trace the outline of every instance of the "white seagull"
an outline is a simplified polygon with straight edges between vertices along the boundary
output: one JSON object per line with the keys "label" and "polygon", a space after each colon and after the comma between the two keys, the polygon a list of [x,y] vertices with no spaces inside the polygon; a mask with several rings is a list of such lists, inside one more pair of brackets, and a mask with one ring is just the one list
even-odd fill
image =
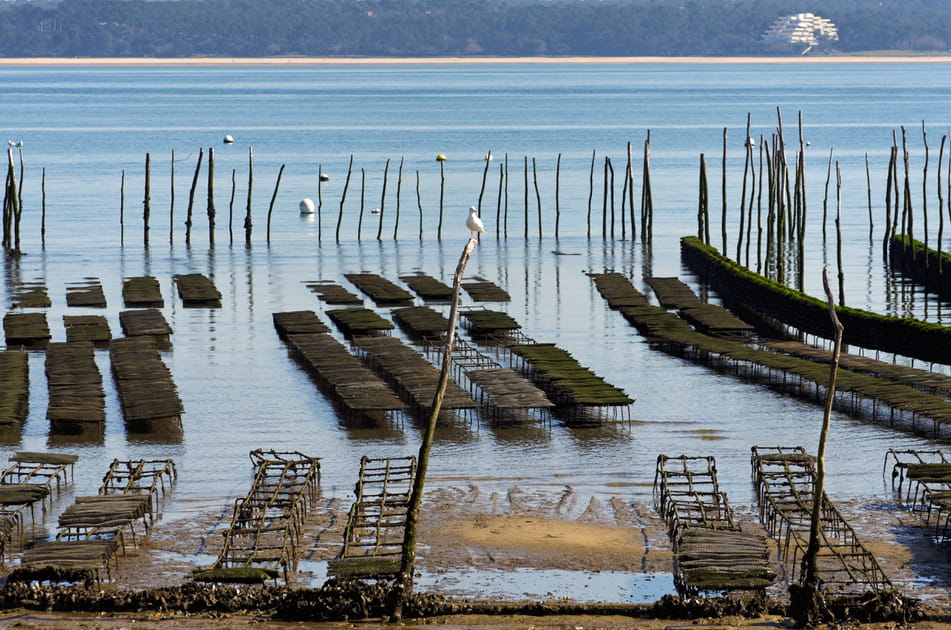
{"label": "white seagull", "polygon": [[469,211],[469,215],[466,221],[466,225],[470,232],[477,233],[484,233],[485,229],[484,224],[477,214],[477,210],[474,206],[470,206]]}
{"label": "white seagull", "polygon": [[23,142],[21,139],[20,141],[8,140],[8,144],[9,146],[18,148],[23,147]]}

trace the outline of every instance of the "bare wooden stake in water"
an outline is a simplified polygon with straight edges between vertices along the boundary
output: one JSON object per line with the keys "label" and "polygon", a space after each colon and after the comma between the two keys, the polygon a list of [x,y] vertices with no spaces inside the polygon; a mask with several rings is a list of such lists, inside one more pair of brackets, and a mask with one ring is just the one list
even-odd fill
{"label": "bare wooden stake in water", "polygon": [[393,235],[393,239],[397,241],[398,235],[398,230],[400,217],[401,205],[402,172],[403,172],[404,159],[402,156],[401,158],[398,170],[397,188],[396,195],[396,212]]}
{"label": "bare wooden stake in water", "polygon": [[390,616],[393,621],[401,620],[404,603],[413,591],[413,579],[416,545],[416,533],[425,482],[428,469],[429,457],[439,413],[448,383],[452,364],[452,352],[454,346],[462,277],[469,258],[478,242],[477,238],[470,238],[464,249],[454,274],[453,293],[439,381],[429,413],[418,456],[416,474],[408,503],[400,571],[396,583],[396,591]]}
{"label": "bare wooden stake in water", "polygon": [[556,164],[555,191],[555,208],[556,212],[555,227],[555,237],[557,240],[559,236],[560,216],[560,167],[562,154],[560,152],[557,157]]}
{"label": "bare wooden stake in water", "polygon": [[418,170],[416,170],[416,193],[417,203],[419,215],[419,239],[422,240],[423,236],[423,214],[421,202],[420,189],[420,175]]}
{"label": "bare wooden stake in water", "polygon": [[249,146],[248,161],[248,187],[246,207],[246,212],[244,222],[246,247],[250,247],[251,243],[252,225],[252,199],[253,177],[253,149]]}
{"label": "bare wooden stake in water", "polygon": [[386,193],[388,178],[388,172],[390,164],[390,159],[388,158],[385,165],[382,187],[381,197],[378,220],[379,218],[378,229],[376,239],[381,241],[382,233],[383,221],[385,206]]}
{"label": "bare wooden stake in water", "polygon": [[171,245],[174,241],[174,214],[175,192],[175,152],[173,148],[171,152],[170,171],[170,194],[169,217],[169,242]]}
{"label": "bare wooden stake in water", "polygon": [[270,244],[271,222],[272,214],[284,170],[286,165],[282,164],[279,171],[269,206],[267,218],[267,227],[266,240],[268,244]]}
{"label": "bare wooden stake in water", "polygon": [[347,174],[344,185],[339,206],[338,218],[336,228],[336,241],[339,242],[345,201],[352,173],[353,161],[353,154],[351,154],[348,167]]}
{"label": "bare wooden stake in water", "polygon": [[322,186],[324,178],[322,171],[322,165],[318,164],[317,194],[317,214],[318,236],[318,245],[321,241],[322,237],[322,222],[321,218],[322,204]]}
{"label": "bare wooden stake in water", "polygon": [[727,243],[727,128],[723,127],[723,145],[721,165],[721,195],[722,205],[721,216],[722,252],[724,256],[728,256]]}
{"label": "bare wooden stake in water", "polygon": [[700,158],[699,192],[698,215],[698,236],[703,240],[705,244],[709,245],[710,241],[709,212],[709,193],[705,159],[705,155],[701,153]]}
{"label": "bare wooden stake in water", "polygon": [[145,185],[143,205],[144,244],[147,246],[149,242],[149,229],[150,207],[150,171],[151,163],[150,154],[146,153],[145,174]]}
{"label": "bare wooden stake in water", "polygon": [[650,172],[650,145],[651,132],[648,128],[644,145],[642,184],[642,241],[647,242],[652,241],[653,227],[653,207],[652,188]]}
{"label": "bare wooden stake in water", "polygon": [[869,157],[867,151],[865,154],[865,161],[867,185],[867,200],[869,224],[869,240],[872,241],[873,239],[874,224],[872,204],[872,198],[870,174]]}
{"label": "bare wooden stake in water", "polygon": [[527,239],[529,232],[529,222],[528,199],[529,182],[528,179],[528,158],[526,154],[524,158],[523,180],[524,178],[524,214],[523,212],[524,220],[524,238]]}
{"label": "bare wooden stake in water", "polygon": [[124,224],[125,178],[125,170],[123,169],[121,173],[120,184],[120,244],[124,244]]}
{"label": "bare wooden stake in water", "polygon": [[839,162],[836,160],[836,217],[835,221],[837,241],[837,260],[839,287],[839,302],[840,306],[845,306],[844,275],[842,252],[841,217],[841,174]]}
{"label": "bare wooden stake in water", "polygon": [[189,198],[186,216],[186,245],[190,245],[190,241],[192,222],[194,199],[195,193],[197,186],[204,154],[203,147],[200,150],[189,193]]}
{"label": "bare wooden stake in water", "polygon": [[942,261],[944,221],[944,199],[942,183],[942,169],[944,149],[948,135],[943,135],[941,141],[939,152],[939,157],[937,171],[937,195],[939,203],[938,214],[939,220],[939,224],[937,240],[938,259],[938,274],[942,274]]}
{"label": "bare wooden stake in water", "polygon": [[533,156],[532,160],[533,180],[537,206],[537,219],[538,235],[540,239],[542,236],[542,207],[538,181],[536,160]]}
{"label": "bare wooden stake in water", "polygon": [[741,263],[741,254],[743,245],[744,233],[744,227],[746,219],[746,194],[748,182],[748,171],[751,167],[752,152],[750,131],[751,121],[751,115],[748,111],[747,117],[746,132],[744,143],[744,164],[742,184],[741,200],[739,216],[739,227],[736,251],[736,259],[737,263]]}
{"label": "bare wooden stake in water", "polygon": [[631,240],[633,241],[637,239],[636,216],[634,203],[635,201],[633,168],[632,147],[632,142],[627,142],[627,164],[626,179],[628,183],[628,200],[631,231]]}
{"label": "bare wooden stake in water", "polygon": [[609,159],[606,155],[603,162],[602,191],[602,238],[607,238],[607,218],[608,190],[609,184],[608,179],[609,175]]}
{"label": "bare wooden stake in water", "polygon": [[484,166],[479,196],[477,206],[478,213],[481,217],[482,211],[482,203],[486,185],[487,178],[487,174],[492,157],[491,150],[487,152],[484,161]]}
{"label": "bare wooden stake in water", "polygon": [[41,172],[41,243],[45,248],[46,218],[46,170],[44,166]]}
{"label": "bare wooden stake in water", "polygon": [[[507,163],[507,153],[503,162],[499,166],[499,184],[497,200],[495,227],[496,236],[499,237],[501,228],[501,215],[503,199],[503,194],[504,188],[507,184],[505,178],[505,170]],[[507,204],[507,193],[506,195],[506,206]],[[507,220],[507,210],[506,212],[506,222]]]}
{"label": "bare wooden stake in water", "polygon": [[929,269],[929,257],[927,254],[929,244],[928,214],[927,209],[927,177],[929,161],[929,149],[925,125],[925,121],[922,121],[922,133],[925,155],[922,184],[923,241],[925,253],[924,254],[924,264],[927,277]]}
{"label": "bare wooden stake in water", "polygon": [[229,204],[229,219],[228,223],[229,239],[229,243],[233,243],[233,225],[234,205],[236,194],[236,169],[232,169],[231,184],[231,190]]}
{"label": "bare wooden stake in water", "polygon": [[214,244],[214,240],[216,209],[214,199],[214,148],[210,146],[208,154],[209,159],[208,162],[207,199],[207,214],[209,225],[209,242],[212,247]]}
{"label": "bare wooden stake in water", "polygon": [[436,157],[439,162],[440,168],[440,190],[439,215],[437,231],[437,239],[441,240],[441,235],[443,223],[444,205],[445,179],[445,173],[444,166],[445,158],[440,157]]}
{"label": "bare wooden stake in water", "polygon": [[359,241],[361,240],[363,219],[365,208],[365,198],[366,184],[365,169],[361,167],[361,183],[360,200],[358,220],[357,239]]}
{"label": "bare wooden stake in water", "polygon": [[825,182],[825,190],[823,200],[822,233],[824,241],[826,237],[826,232],[828,208],[829,185],[830,185],[833,161],[834,147],[831,147],[830,150],[827,168],[827,172]]}
{"label": "bare wooden stake in water", "polygon": [[593,192],[594,172],[596,151],[593,149],[589,177],[589,191],[587,209],[587,235],[589,239],[591,235],[591,222],[592,206]]}

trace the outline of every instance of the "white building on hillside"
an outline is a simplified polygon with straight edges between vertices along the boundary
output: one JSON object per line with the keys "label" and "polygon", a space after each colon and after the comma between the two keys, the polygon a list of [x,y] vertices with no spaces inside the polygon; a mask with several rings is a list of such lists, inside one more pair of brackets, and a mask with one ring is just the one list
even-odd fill
{"label": "white building on hillside", "polygon": [[767,30],[763,35],[763,42],[781,44],[804,44],[807,50],[822,43],[838,40],[837,28],[830,20],[819,17],[811,13],[801,13],[778,18]]}

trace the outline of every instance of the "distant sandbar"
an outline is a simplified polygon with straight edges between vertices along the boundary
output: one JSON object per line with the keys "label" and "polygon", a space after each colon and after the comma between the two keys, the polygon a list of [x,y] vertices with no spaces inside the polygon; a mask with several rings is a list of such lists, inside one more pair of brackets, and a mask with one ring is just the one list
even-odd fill
{"label": "distant sandbar", "polygon": [[227,58],[221,57],[157,58],[0,58],[0,66],[255,66],[259,65],[288,66],[379,65],[468,65],[491,64],[669,64],[813,64],[836,63],[951,63],[951,55],[852,55],[812,57],[570,57],[464,57],[404,58],[382,57],[378,58],[286,57]]}

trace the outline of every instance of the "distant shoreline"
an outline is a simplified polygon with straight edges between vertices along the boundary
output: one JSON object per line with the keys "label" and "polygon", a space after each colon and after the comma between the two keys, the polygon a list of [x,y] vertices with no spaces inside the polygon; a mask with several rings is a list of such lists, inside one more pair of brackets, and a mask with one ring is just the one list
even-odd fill
{"label": "distant shoreline", "polygon": [[884,55],[854,56],[800,57],[472,57],[398,58],[386,57],[374,58],[280,57],[230,58],[220,57],[170,58],[0,58],[0,66],[246,66],[264,65],[271,66],[328,66],[351,65],[472,65],[505,64],[599,64],[625,65],[658,64],[818,64],[842,63],[851,64],[876,63],[951,63],[951,56]]}

